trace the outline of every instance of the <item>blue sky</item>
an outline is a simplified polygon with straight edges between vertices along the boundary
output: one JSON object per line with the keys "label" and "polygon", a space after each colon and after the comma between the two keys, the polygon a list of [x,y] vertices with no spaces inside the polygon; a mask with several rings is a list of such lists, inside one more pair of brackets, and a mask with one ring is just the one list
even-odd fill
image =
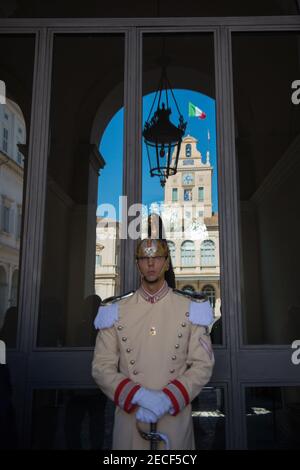
{"label": "blue sky", "polygon": [[[216,133],[215,100],[198,92],[187,90],[173,90],[177,103],[185,121],[187,121],[187,126],[185,136],[189,134],[198,139],[197,147],[204,159],[209,148],[210,153],[210,161],[213,168],[213,211],[218,212],[217,188]],[[122,107],[112,119],[105,130],[99,147],[100,151],[107,164],[101,172],[98,185],[98,204],[112,204],[116,209],[116,214],[118,218],[118,199],[122,192],[123,150],[123,136],[124,110]],[[143,144],[142,181],[142,203],[149,205],[153,202],[163,201],[164,197],[164,193],[158,177],[150,178],[148,160],[144,143]],[[188,104],[189,100],[207,114],[204,121],[194,117],[188,118]],[[154,97],[154,93],[143,97],[143,126],[148,116]],[[173,124],[178,125],[178,114],[175,105],[171,99],[170,103],[173,112],[170,117]],[[207,137],[208,129],[210,134],[210,142]],[[107,215],[113,217],[113,213]]]}

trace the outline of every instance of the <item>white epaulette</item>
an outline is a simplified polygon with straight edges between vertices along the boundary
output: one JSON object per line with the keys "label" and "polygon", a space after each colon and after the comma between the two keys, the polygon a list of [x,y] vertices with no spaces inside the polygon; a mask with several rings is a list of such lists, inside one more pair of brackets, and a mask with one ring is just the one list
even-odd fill
{"label": "white epaulette", "polygon": [[118,305],[117,303],[115,303],[105,306],[101,306],[99,307],[97,315],[94,321],[94,325],[96,329],[101,329],[110,328],[117,322],[119,318]]}
{"label": "white epaulette", "polygon": [[119,317],[119,313],[118,302],[123,299],[127,298],[133,295],[134,291],[130,292],[120,296],[110,297],[104,300],[100,306],[96,317],[94,323],[95,329],[101,329],[110,328],[118,321]]}
{"label": "white epaulette", "polygon": [[209,301],[199,302],[201,303],[192,301],[190,302],[189,311],[189,321],[193,324],[207,327],[208,326],[213,323],[214,317],[213,310]]}

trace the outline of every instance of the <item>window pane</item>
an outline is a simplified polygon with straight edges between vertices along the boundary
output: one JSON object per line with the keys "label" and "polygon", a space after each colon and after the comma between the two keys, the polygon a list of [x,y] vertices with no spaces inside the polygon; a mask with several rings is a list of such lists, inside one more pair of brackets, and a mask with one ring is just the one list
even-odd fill
{"label": "window pane", "polygon": [[24,197],[23,190],[24,180],[27,168],[27,151],[29,143],[32,90],[33,72],[35,48],[35,40],[33,36],[26,36],[0,35],[0,51],[7,51],[1,55],[0,70],[1,85],[0,92],[0,224],[0,340],[3,340],[8,348],[15,348],[17,343],[18,305],[18,297],[20,252],[22,239],[22,211]]}
{"label": "window pane", "polygon": [[172,191],[172,200],[173,202],[177,202],[178,200],[178,190],[177,188],[173,188]]}
{"label": "window pane", "polygon": [[205,188],[202,187],[198,188],[198,200],[201,202],[205,201],[204,200],[204,189]]}
{"label": "window pane", "polygon": [[236,122],[235,131],[237,160],[239,172],[239,196],[241,229],[243,330],[245,342],[249,344],[290,344],[300,330],[300,291],[298,285],[300,256],[299,241],[300,226],[299,207],[300,193],[299,178],[300,118],[299,91],[293,90],[292,83],[300,78],[299,53],[300,35],[295,33],[233,34],[234,95]]}
{"label": "window pane", "polygon": [[299,449],[300,443],[299,427],[300,425],[300,387],[287,387],[250,387],[246,389],[246,404],[247,422],[248,444],[248,449]]}
{"label": "window pane", "polygon": [[32,443],[31,447],[34,449],[81,449],[90,450],[111,449],[111,439],[114,416],[114,405],[100,390],[90,389],[57,390],[35,390],[33,398],[33,405],[32,418],[33,422],[32,431]]}
{"label": "window pane", "polygon": [[192,414],[194,427],[195,441],[197,450],[210,450],[225,449],[225,417],[224,394],[223,388],[215,387],[205,387],[198,396],[192,401]]}
{"label": "window pane", "polygon": [[[124,44],[123,36],[115,35],[64,36],[56,35],[54,41],[51,113],[50,120],[51,136],[48,169],[43,257],[37,345],[41,347],[94,347],[96,332],[92,323],[102,299],[119,293],[120,244],[119,239],[119,198],[122,194],[123,148],[123,98]],[[67,86],[72,76],[72,87]]]}
{"label": "window pane", "polygon": [[[144,35],[143,48],[143,129],[147,129],[155,112],[159,109],[158,117],[166,105],[171,111],[168,118],[172,125],[178,127],[180,122],[180,114],[187,125],[179,151],[175,146],[169,151],[168,144],[158,149],[143,142],[142,201],[144,205],[145,221],[148,214],[155,212],[160,214],[163,222],[165,238],[172,243],[172,259],[177,289],[184,289],[187,285],[199,293],[208,282],[215,288],[215,318],[220,319],[220,271],[219,248],[218,199],[216,133],[216,111],[214,65],[214,50],[213,35],[209,34],[188,34]],[[174,94],[166,93],[165,87],[160,96],[155,94],[159,87],[162,69],[158,64],[162,62],[162,57],[167,57],[166,75]],[[207,255],[209,262],[201,262],[201,244],[206,240],[210,240],[214,245],[214,252]],[[171,169],[167,178],[167,170],[159,176],[158,168],[164,165],[173,168],[178,154],[177,174],[173,174]],[[201,57],[201,61],[195,61],[194,57]]]}

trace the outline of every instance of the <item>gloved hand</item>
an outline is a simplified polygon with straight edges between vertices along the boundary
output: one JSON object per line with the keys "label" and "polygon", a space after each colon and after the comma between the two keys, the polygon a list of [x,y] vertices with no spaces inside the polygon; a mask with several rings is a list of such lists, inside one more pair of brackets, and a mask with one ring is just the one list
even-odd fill
{"label": "gloved hand", "polygon": [[156,423],[158,419],[156,415],[151,411],[145,408],[141,407],[139,407],[137,412],[136,415],[136,419],[139,421],[146,423]]}
{"label": "gloved hand", "polygon": [[158,419],[167,413],[168,413],[172,406],[171,400],[169,398],[164,392],[160,391],[147,389],[142,386],[135,394],[132,400],[132,404],[136,404],[150,411],[156,415]]}

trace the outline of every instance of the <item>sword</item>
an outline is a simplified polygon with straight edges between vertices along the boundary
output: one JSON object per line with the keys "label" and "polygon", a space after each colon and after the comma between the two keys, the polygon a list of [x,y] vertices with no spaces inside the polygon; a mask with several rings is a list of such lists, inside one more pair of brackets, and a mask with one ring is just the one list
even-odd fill
{"label": "sword", "polygon": [[150,423],[150,432],[152,439],[151,437],[150,444],[150,450],[157,450],[157,439],[156,441],[153,437],[157,432],[157,427],[156,423]]}
{"label": "sword", "polygon": [[163,442],[165,447],[165,450],[170,450],[169,440],[167,435],[163,433],[157,432],[157,424],[155,423],[150,423],[150,432],[143,431],[139,426],[137,420],[136,425],[137,429],[140,435],[143,439],[151,441],[150,442],[150,450],[157,450],[157,446],[158,442]]}

